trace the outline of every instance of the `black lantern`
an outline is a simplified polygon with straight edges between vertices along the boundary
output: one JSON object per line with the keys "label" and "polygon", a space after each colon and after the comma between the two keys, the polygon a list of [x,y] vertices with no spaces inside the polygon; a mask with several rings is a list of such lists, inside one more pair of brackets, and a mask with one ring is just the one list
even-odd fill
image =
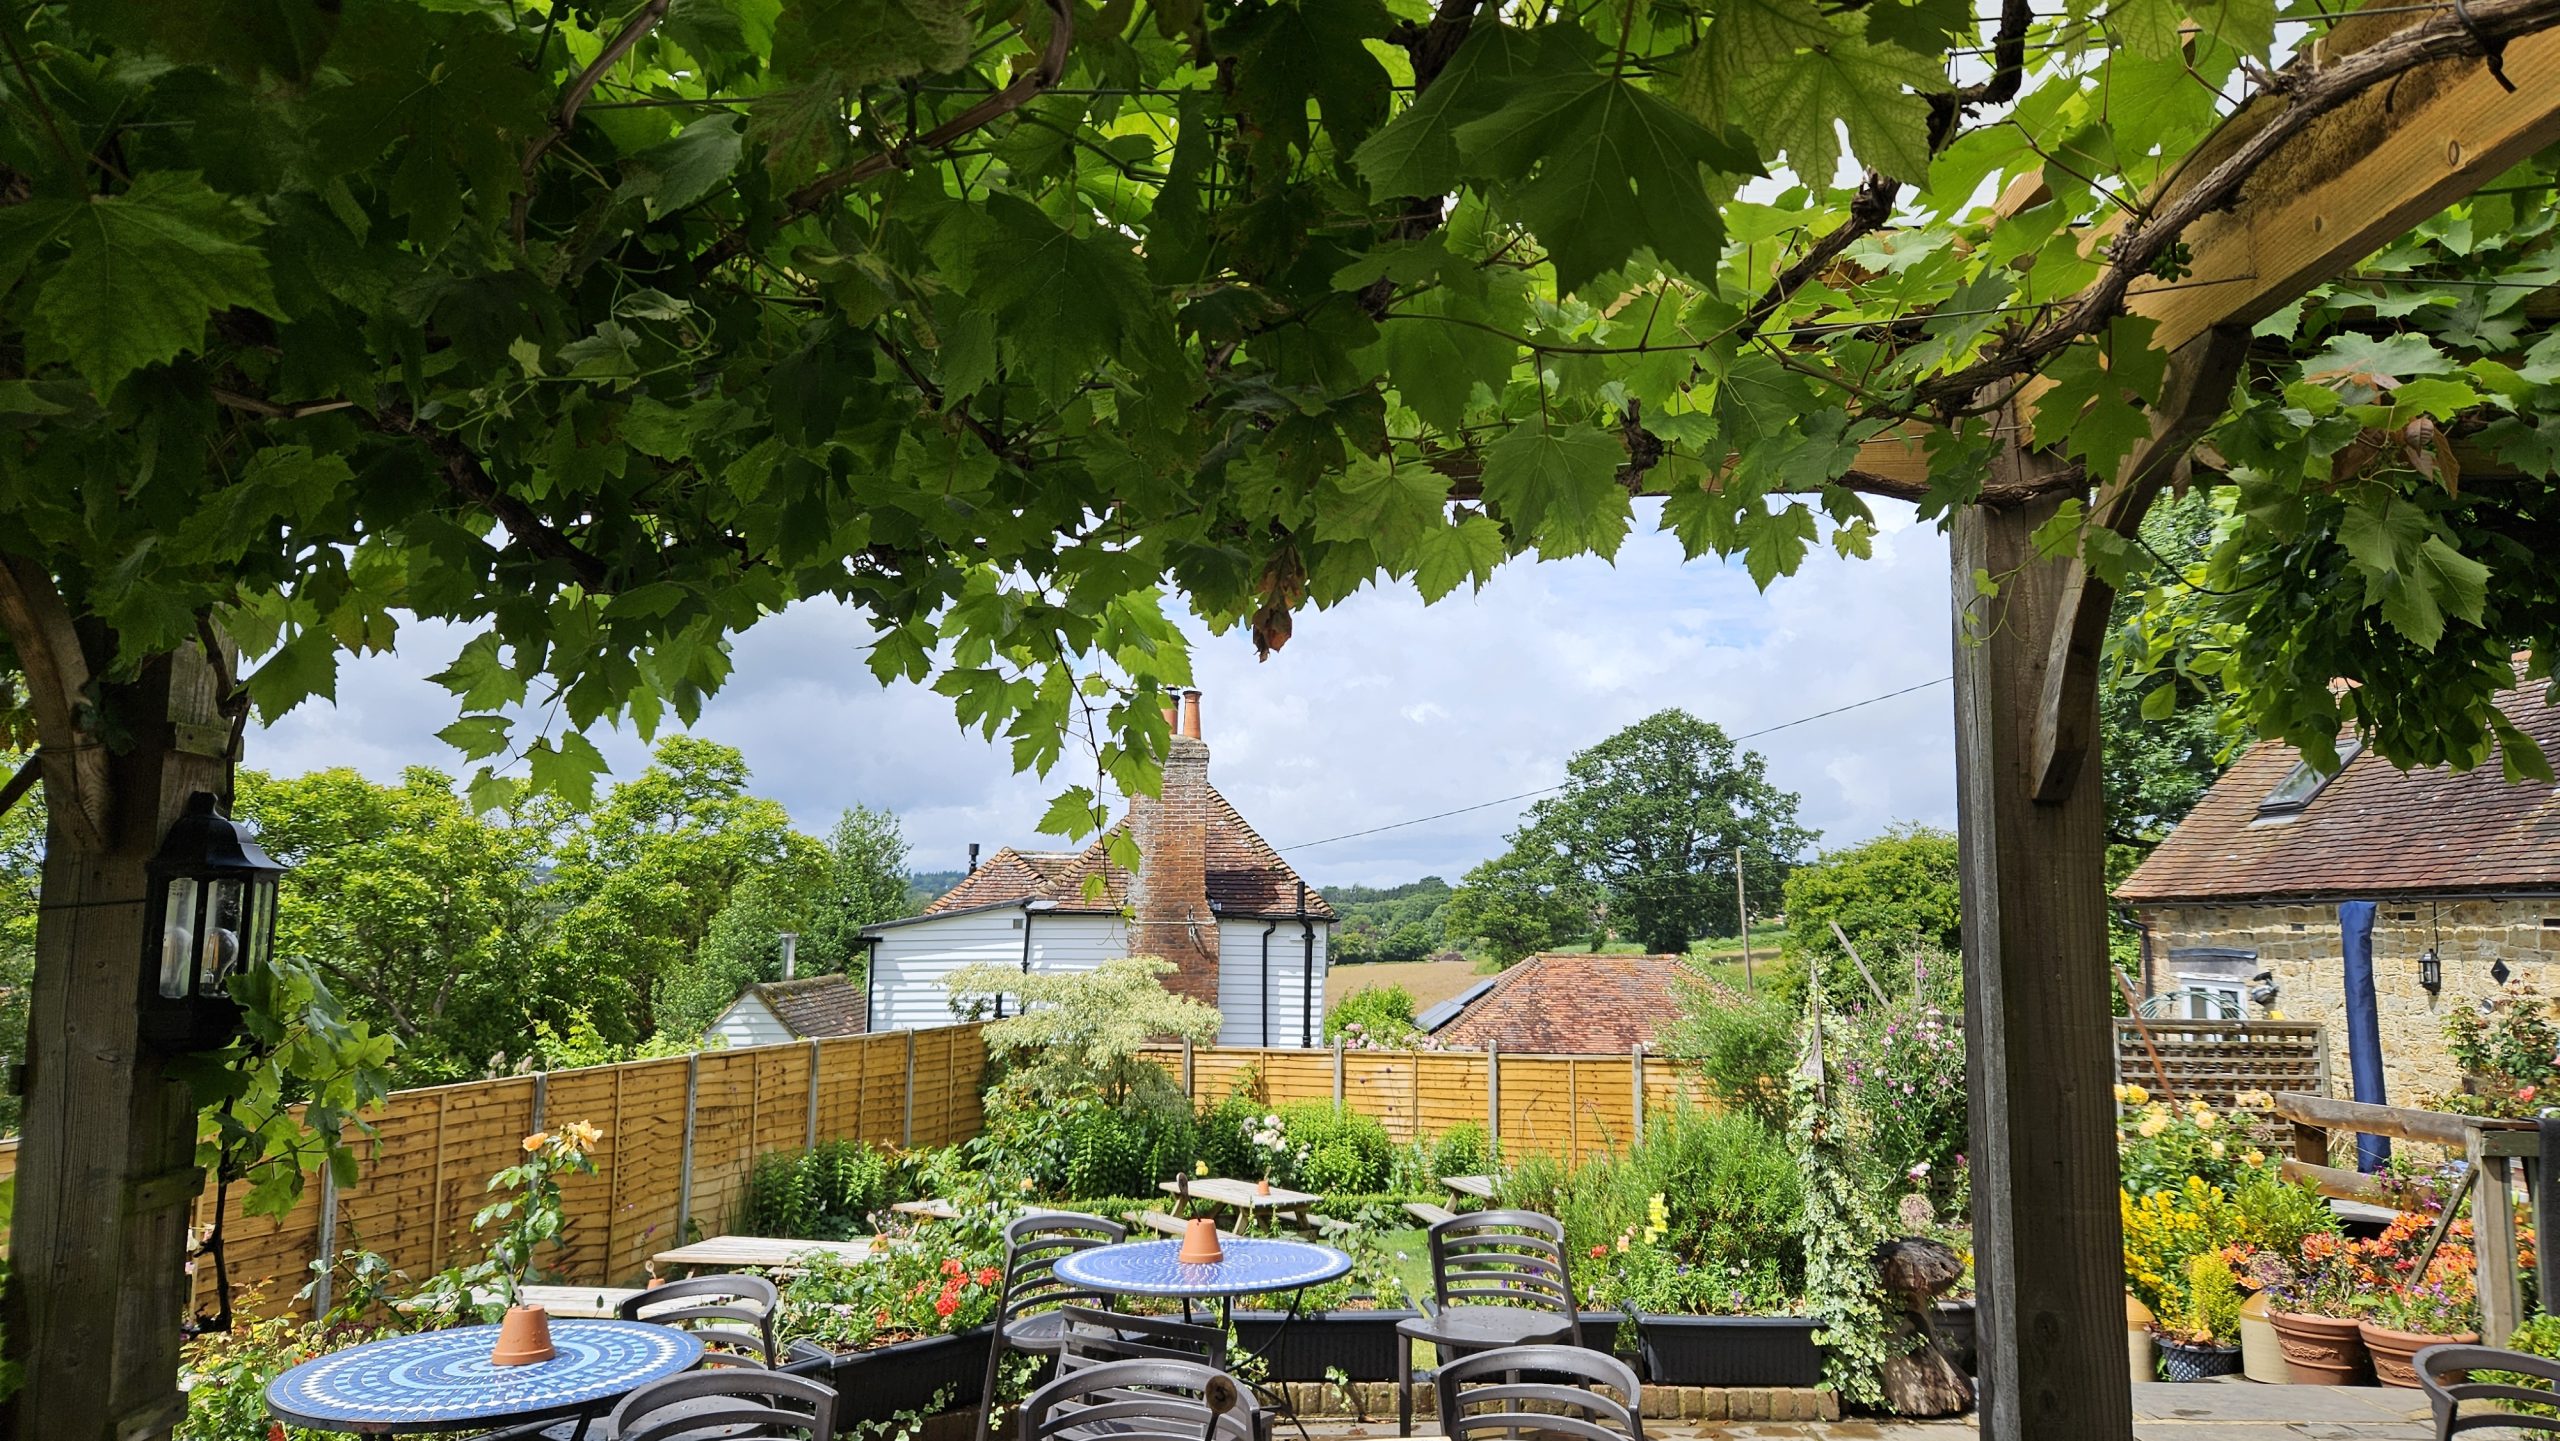
{"label": "black lantern", "polygon": [[248,828],[224,814],[213,794],[194,794],[149,867],[150,900],[141,983],[141,1033],[146,1040],[183,1052],[225,1045],[238,1031],[242,1011],[227,991],[230,978],[248,968],[267,965],[272,953],[279,879],[287,869],[268,856]]}
{"label": "black lantern", "polygon": [[2420,982],[2423,988],[2431,994],[2439,992],[2442,986],[2442,975],[2440,959],[2436,950],[2432,946],[2422,953],[2420,960]]}

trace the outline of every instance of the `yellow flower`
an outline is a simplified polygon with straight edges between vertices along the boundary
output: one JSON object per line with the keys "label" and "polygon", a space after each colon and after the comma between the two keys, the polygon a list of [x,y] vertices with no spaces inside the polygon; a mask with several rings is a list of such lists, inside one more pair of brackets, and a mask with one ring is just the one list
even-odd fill
{"label": "yellow flower", "polygon": [[2218,1159],[2224,1157],[2226,1153],[2226,1145],[2223,1141],[2215,1140],[2209,1146],[2210,1154]]}
{"label": "yellow flower", "polygon": [[2194,1097],[2188,1103],[2188,1109],[2192,1112],[2200,1114],[2207,1112],[2211,1109],[2208,1103],[2201,1097]]}
{"label": "yellow flower", "polygon": [[2139,1134],[2146,1138],[2156,1137],[2167,1128],[2167,1119],[2157,1114],[2153,1114],[2145,1118],[2136,1128]]}
{"label": "yellow flower", "polygon": [[1194,1172],[1195,1177],[1206,1178],[1211,1171],[1206,1160],[1197,1160],[1195,1164]]}
{"label": "yellow flower", "polygon": [[550,1142],[549,1132],[537,1131],[525,1137],[522,1142],[523,1150],[528,1153],[537,1152]]}
{"label": "yellow flower", "polygon": [[2262,1151],[2253,1148],[2243,1153],[2242,1160],[2247,1164],[2254,1167],[2263,1164],[2265,1157]]}
{"label": "yellow flower", "polygon": [[2145,1105],[2151,1099],[2146,1089],[2138,1085],[2120,1084],[2114,1088],[2116,1098],[2121,1104],[2137,1107]]}
{"label": "yellow flower", "polygon": [[2194,1123],[2201,1131],[2212,1131],[2219,1123],[2220,1117],[2215,1113],[2208,1109],[2196,1111],[2193,1116]]}
{"label": "yellow flower", "polygon": [[572,1122],[565,1128],[567,1134],[577,1142],[580,1149],[592,1149],[601,1139],[603,1133],[600,1128],[588,1121],[581,1120]]}

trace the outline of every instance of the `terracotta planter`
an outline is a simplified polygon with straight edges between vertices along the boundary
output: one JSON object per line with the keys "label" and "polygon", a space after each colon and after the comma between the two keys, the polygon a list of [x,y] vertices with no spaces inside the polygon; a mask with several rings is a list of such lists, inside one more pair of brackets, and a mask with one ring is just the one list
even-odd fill
{"label": "terracotta planter", "polygon": [[2271,1307],[2268,1316],[2276,1331],[2293,1385],[2348,1385],[2360,1380],[2366,1371],[2367,1357],[2358,1320],[2289,1312]]}
{"label": "terracotta planter", "polygon": [[1177,1257],[1179,1263],[1189,1265],[1215,1265],[1223,1259],[1223,1252],[1213,1217],[1195,1217],[1189,1221]]}
{"label": "terracotta planter", "polygon": [[2161,1359],[2162,1379],[2173,1382],[2203,1381],[2238,1373],[2241,1369],[2242,1349],[2235,1345],[2193,1345],[2159,1337],[2157,1343]]}
{"label": "terracotta planter", "polygon": [[2414,1354],[2425,1347],[2440,1344],[2476,1344],[2479,1340],[2478,1333],[2470,1332],[2454,1335],[2439,1335],[2397,1331],[2366,1322],[2360,1322],[2360,1335],[2369,1352],[2376,1378],[2382,1385],[2415,1389],[2420,1385],[2413,1362]]}
{"label": "terracotta planter", "polygon": [[503,1316],[498,1335],[490,1360],[493,1365],[502,1367],[534,1364],[552,1359],[556,1351],[551,1339],[548,1312],[541,1306],[517,1305],[509,1308]]}

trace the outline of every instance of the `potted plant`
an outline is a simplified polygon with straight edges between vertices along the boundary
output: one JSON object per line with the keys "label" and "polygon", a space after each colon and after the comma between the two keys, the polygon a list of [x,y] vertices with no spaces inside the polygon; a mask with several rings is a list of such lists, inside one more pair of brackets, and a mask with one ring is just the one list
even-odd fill
{"label": "potted plant", "polygon": [[779,1333],[797,1352],[825,1351],[834,1357],[827,1376],[840,1392],[839,1423],[886,1422],[904,1414],[935,1413],[977,1403],[1002,1282],[1000,1213],[983,1209],[920,1229],[855,1265],[822,1254],[801,1258],[798,1273],[782,1288]]}
{"label": "potted plant", "polygon": [[2447,1247],[2430,1266],[2423,1280],[2390,1287],[2369,1299],[2369,1309],[2358,1325],[2377,1378],[2383,1385],[2412,1388],[2419,1385],[2412,1359],[2417,1351],[2431,1345],[2477,1343],[2479,1322],[2475,1269],[2471,1255]]}
{"label": "potted plant", "polygon": [[2249,1261],[2252,1277],[2270,1297],[2268,1319],[2275,1328],[2293,1384],[2342,1385],[2355,1383],[2366,1372],[2368,1359],[2360,1328],[2364,1282],[2352,1243],[2336,1234],[2317,1233],[2304,1237],[2291,1258],[2270,1249],[2255,1251]]}
{"label": "potted plant", "polygon": [[562,1245],[567,1226],[559,1178],[595,1172],[592,1151],[602,1137],[601,1129],[583,1120],[523,1137],[524,1159],[491,1175],[486,1190],[498,1195],[474,1215],[474,1230],[497,1227],[480,1262],[448,1269],[427,1282],[409,1309],[424,1318],[496,1320],[502,1327],[490,1357],[495,1365],[507,1366],[537,1363],[553,1356],[546,1309],[521,1303],[521,1294],[538,1252],[547,1245]]}
{"label": "potted plant", "polygon": [[2161,1317],[2156,1337],[2163,1379],[2175,1382],[2193,1382],[2233,1374],[2241,1368],[2241,1350],[2237,1340],[2243,1296],[2230,1264],[2220,1253],[2206,1252],[2189,1257],[2170,1313]]}
{"label": "potted plant", "polygon": [[1819,1317],[1780,1314],[1794,1303],[1774,1266],[1738,1269],[1690,1260],[1663,1244],[1670,1226],[1663,1196],[1650,1198],[1647,1222],[1620,1235],[1614,1244],[1592,1245],[1577,1280],[1585,1282],[1585,1295],[1601,1308],[1583,1311],[1584,1345],[1636,1354],[1647,1379],[1657,1384],[1699,1386],[1814,1386],[1823,1383],[1823,1351],[1813,1337],[1825,1324]]}

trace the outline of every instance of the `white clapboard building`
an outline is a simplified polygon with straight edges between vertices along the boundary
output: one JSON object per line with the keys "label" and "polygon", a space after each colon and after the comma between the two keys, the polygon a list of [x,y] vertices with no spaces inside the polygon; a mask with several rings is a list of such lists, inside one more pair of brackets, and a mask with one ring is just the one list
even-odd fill
{"label": "white clapboard building", "polygon": [[[1200,736],[1199,692],[1185,692],[1160,797],[1137,797],[1115,826],[1080,852],[999,849],[920,914],[866,928],[872,947],[868,1017],[874,1030],[912,1029],[947,1024],[954,1018],[943,979],[965,965],[992,961],[1039,973],[1088,969],[1117,956],[1153,954],[1177,965],[1166,986],[1219,1009],[1221,1045],[1301,1046],[1320,1042],[1328,945],[1336,914],[1208,782],[1209,750]],[[1126,829],[1141,847],[1140,869],[1134,874],[1108,862],[1108,838]]]}

